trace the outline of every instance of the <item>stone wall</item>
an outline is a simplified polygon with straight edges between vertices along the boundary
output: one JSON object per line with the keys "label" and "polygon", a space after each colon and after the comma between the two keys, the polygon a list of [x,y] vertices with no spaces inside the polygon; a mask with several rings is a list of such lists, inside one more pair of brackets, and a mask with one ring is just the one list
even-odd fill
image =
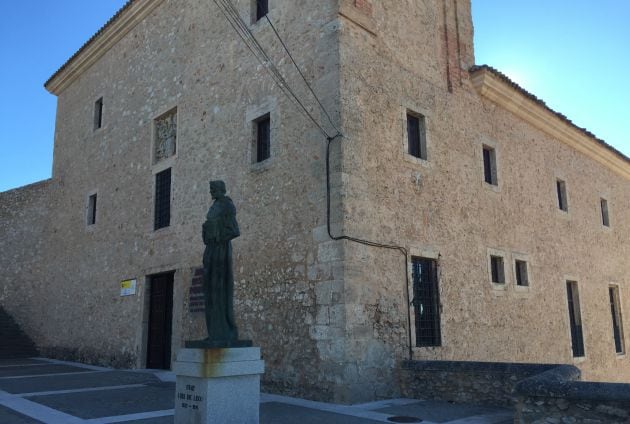
{"label": "stone wall", "polygon": [[[208,180],[223,179],[236,206],[242,235],[234,241],[235,307],[241,336],[261,346],[266,364],[265,385],[279,392],[330,400],[345,382],[339,380],[344,322],[342,243],[330,241],[325,228],[325,138],[272,81],[266,69],[252,55],[213,2],[197,0],[165,0],[114,45],[107,47],[100,58],[59,94],[51,193],[31,208],[29,199],[2,196],[3,226],[0,234],[2,270],[2,304],[29,329],[43,352],[57,357],[118,366],[146,366],[148,303],[151,275],[174,270],[173,359],[185,339],[200,337],[205,330],[202,314],[190,312],[187,303],[194,269],[202,263],[201,225],[211,201],[208,191]],[[304,2],[279,0],[272,2],[269,16],[334,120],[338,120],[338,42],[337,1]],[[253,23],[251,0],[233,1],[248,25],[309,109],[321,121],[321,113],[266,20]],[[171,226],[156,231],[153,227],[155,175],[168,167],[172,171]],[[271,118],[271,159],[259,164],[252,163],[254,119],[269,113]],[[176,115],[176,149],[158,153],[156,119]],[[87,198],[94,193],[98,195],[96,225],[86,225]],[[137,278],[137,295],[120,297],[120,281]],[[102,127],[94,128],[94,106],[101,97],[103,102]],[[341,215],[335,207],[332,219],[337,228]],[[46,208],[50,216],[28,215]],[[339,171],[338,149],[331,163]],[[332,178],[332,186],[339,188],[338,171]],[[39,256],[27,255],[39,248]]]}
{"label": "stone wall", "polygon": [[630,384],[602,383],[578,381],[580,377],[580,371],[576,367],[564,365],[548,371],[520,382],[516,385],[514,393],[516,404],[516,411],[515,422],[521,424],[594,424],[598,423],[607,424],[618,424],[630,422]]}
{"label": "stone wall", "polygon": [[520,381],[558,367],[558,365],[544,364],[528,364],[454,361],[404,361],[400,370],[400,378],[401,396],[417,399],[429,399],[453,402],[510,406],[514,405],[513,389]]}
{"label": "stone wall", "polygon": [[53,193],[58,186],[51,180],[45,180],[34,184],[0,193],[0,268],[1,272],[0,295],[0,303],[4,308],[17,322],[24,331],[41,347],[40,341],[45,325],[41,311],[47,307],[48,281],[43,271],[46,267],[44,257],[47,250],[51,248],[48,240],[51,232],[55,231],[51,223]]}
{"label": "stone wall", "polygon": [[[382,397],[386,392],[371,390],[366,381],[394,381],[394,374],[385,370],[412,355],[416,360],[488,361],[530,363],[568,363],[577,365],[590,381],[629,381],[630,368],[615,351],[608,293],[609,284],[618,284],[622,303],[630,299],[628,284],[630,244],[629,180],[528,123],[479,94],[468,79],[466,66],[473,58],[469,1],[437,2],[373,2],[369,21],[344,15],[341,21],[341,102],[344,139],[335,141],[342,149],[344,189],[338,195],[342,200],[345,235],[406,248],[412,256],[437,260],[440,297],[441,346],[417,347],[413,312],[409,298],[403,259],[397,252],[351,243],[346,244],[344,282],[346,303],[347,369],[358,368],[357,390],[365,396]],[[566,280],[578,281],[586,352],[585,358],[573,358],[568,320]],[[422,113],[426,120],[427,160],[415,158],[407,153],[406,112]],[[493,147],[497,155],[498,185],[484,183],[483,145]],[[504,257],[506,282],[498,285],[491,282],[488,256],[498,253]],[[615,199],[615,221],[609,229],[601,224],[600,198]],[[557,205],[556,178],[566,181],[569,192],[569,212],[560,211]],[[530,279],[528,287],[516,285],[515,259],[526,259]],[[630,328],[629,314],[623,314],[624,330]]]}

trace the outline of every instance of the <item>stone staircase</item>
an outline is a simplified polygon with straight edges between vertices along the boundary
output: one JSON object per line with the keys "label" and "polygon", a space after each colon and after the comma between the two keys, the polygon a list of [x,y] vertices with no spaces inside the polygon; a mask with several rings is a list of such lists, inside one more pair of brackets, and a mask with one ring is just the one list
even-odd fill
{"label": "stone staircase", "polygon": [[12,317],[0,306],[0,359],[18,358],[27,357],[35,357],[39,355],[36,347],[32,340],[24,333]]}

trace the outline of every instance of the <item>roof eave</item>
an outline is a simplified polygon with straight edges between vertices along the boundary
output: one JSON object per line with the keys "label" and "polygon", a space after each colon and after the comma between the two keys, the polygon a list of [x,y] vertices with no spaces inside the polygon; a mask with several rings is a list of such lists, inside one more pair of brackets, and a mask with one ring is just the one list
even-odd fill
{"label": "roof eave", "polygon": [[83,73],[88,69],[139,23],[163,2],[163,0],[129,0],[125,5],[60,68],[44,85],[49,92],[57,96]]}
{"label": "roof eave", "polygon": [[587,131],[578,127],[563,116],[552,110],[540,100],[508,79],[505,75],[487,66],[476,66],[471,69],[471,82],[480,95],[514,114],[555,139],[566,144],[619,174],[630,180],[630,159],[603,141],[597,138]]}

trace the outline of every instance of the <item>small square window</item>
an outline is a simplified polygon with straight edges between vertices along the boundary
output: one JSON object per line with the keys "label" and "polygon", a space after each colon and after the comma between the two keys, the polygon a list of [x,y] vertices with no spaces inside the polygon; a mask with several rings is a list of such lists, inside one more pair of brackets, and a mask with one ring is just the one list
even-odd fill
{"label": "small square window", "polygon": [[515,260],[515,266],[516,282],[517,286],[529,286],[527,262],[522,260]]}
{"label": "small square window", "polygon": [[491,273],[491,281],[496,284],[505,284],[505,280],[504,265],[503,257],[491,255],[490,257]]}
{"label": "small square window", "polygon": [[97,195],[96,193],[89,196],[88,201],[87,226],[88,225],[89,226],[96,224],[97,199]]}
{"label": "small square window", "polygon": [[563,211],[568,212],[568,205],[567,196],[566,185],[565,181],[558,179],[556,182],[557,195],[558,199],[558,205],[559,209]]}
{"label": "small square window", "polygon": [[484,176],[484,181],[488,184],[496,186],[498,185],[497,169],[496,162],[496,153],[495,149],[484,145],[483,148],[483,154]]}
{"label": "small square window", "polygon": [[408,152],[410,155],[420,159],[427,160],[426,132],[425,123],[425,117],[419,114],[408,112],[407,115],[407,126],[408,148]]}
{"label": "small square window", "polygon": [[267,114],[262,117],[254,121],[255,137],[255,146],[254,162],[257,163],[262,162],[270,158],[271,154],[271,125],[270,115]]}
{"label": "small square window", "polygon": [[94,113],[94,130],[100,129],[102,127],[103,111],[103,98],[101,97],[95,102]]}
{"label": "small square window", "polygon": [[607,226],[605,227],[610,227],[608,204],[607,200],[602,198],[603,199],[600,199],[601,212],[602,220],[602,225]]}
{"label": "small square window", "polygon": [[252,0],[254,1],[255,13],[256,18],[255,21],[256,22],[262,19],[267,15],[269,11],[269,7],[268,0]]}

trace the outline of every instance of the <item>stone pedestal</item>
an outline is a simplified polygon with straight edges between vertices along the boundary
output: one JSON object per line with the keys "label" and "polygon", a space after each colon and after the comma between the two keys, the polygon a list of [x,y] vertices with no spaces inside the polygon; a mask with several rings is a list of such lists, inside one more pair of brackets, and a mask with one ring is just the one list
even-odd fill
{"label": "stone pedestal", "polygon": [[260,347],[241,348],[180,349],[172,368],[176,375],[175,424],[204,424],[208,423],[225,424],[259,424],[260,376],[264,371],[264,363],[260,356]]}

